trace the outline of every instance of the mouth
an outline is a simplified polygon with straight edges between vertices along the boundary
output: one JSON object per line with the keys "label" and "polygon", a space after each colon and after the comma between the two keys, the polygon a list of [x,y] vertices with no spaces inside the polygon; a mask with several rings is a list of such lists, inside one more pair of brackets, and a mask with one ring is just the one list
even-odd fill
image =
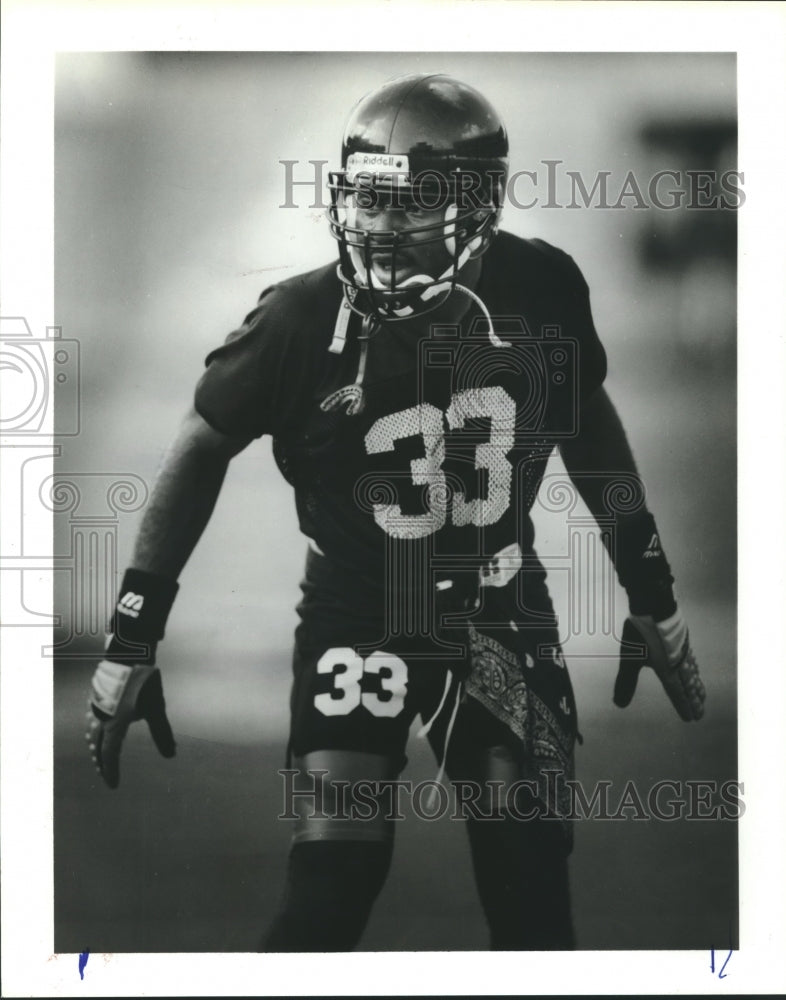
{"label": "mouth", "polygon": [[392,284],[394,277],[397,284],[399,284],[415,274],[416,270],[414,263],[406,252],[401,252],[394,254],[385,252],[372,253],[371,258],[371,267],[376,277],[386,285]]}

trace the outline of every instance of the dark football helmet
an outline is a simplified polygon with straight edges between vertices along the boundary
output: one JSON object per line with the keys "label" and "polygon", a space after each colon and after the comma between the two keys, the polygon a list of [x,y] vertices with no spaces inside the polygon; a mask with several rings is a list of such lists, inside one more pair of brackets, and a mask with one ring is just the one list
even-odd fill
{"label": "dark football helmet", "polygon": [[[329,173],[331,232],[340,245],[338,273],[353,311],[382,321],[403,320],[431,311],[447,299],[457,285],[460,271],[470,259],[483,255],[498,227],[507,173],[508,142],[505,127],[488,101],[473,88],[443,74],[415,74],[388,82],[361,100],[352,112],[343,138],[342,169]],[[427,210],[432,221],[436,209],[440,221],[393,230],[362,228],[357,211],[372,208],[382,199],[393,208]],[[398,263],[411,249],[425,244],[443,244],[450,262],[441,274],[411,274],[397,281]],[[372,257],[385,257],[390,278],[384,282],[372,268]]]}

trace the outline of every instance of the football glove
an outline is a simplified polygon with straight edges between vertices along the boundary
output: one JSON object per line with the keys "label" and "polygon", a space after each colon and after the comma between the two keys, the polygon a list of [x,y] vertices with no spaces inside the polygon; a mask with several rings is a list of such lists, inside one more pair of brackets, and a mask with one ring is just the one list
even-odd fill
{"label": "football glove", "polygon": [[[621,657],[614,692],[614,704],[624,708],[632,701],[640,671],[646,664],[654,670],[680,717],[686,721],[702,719],[706,693],[690,643],[689,633],[681,612],[677,612],[665,620],[657,622],[650,616],[630,615],[623,626]],[[643,654],[629,656],[624,650],[629,644],[645,647]]]}
{"label": "football glove", "polygon": [[86,737],[91,755],[97,770],[109,788],[117,788],[119,783],[119,764],[121,748],[131,722],[144,719],[147,723],[154,743],[161,755],[167,758],[174,757],[176,745],[170,723],[167,717],[160,670],[153,666],[120,664],[106,660],[100,662],[94,674],[87,718],[88,723]]}
{"label": "football glove", "polygon": [[164,757],[175,756],[175,740],[166,714],[161,675],[155,664],[157,642],[164,636],[165,623],[179,588],[176,582],[148,572],[132,568],[126,571],[117,604],[110,624],[105,656],[94,673],[88,706],[86,738],[94,764],[107,785],[114,789],[119,785],[119,762],[122,745],[131,722],[143,719],[147,722],[155,745]]}

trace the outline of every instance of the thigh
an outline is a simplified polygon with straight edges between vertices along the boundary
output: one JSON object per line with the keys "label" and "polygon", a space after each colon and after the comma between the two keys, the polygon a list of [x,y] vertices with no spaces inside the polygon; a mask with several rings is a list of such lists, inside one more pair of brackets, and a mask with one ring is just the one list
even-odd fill
{"label": "thigh", "polygon": [[509,626],[475,631],[472,640],[472,672],[466,683],[462,715],[457,721],[457,749],[463,766],[470,766],[475,749],[498,745],[506,747],[518,765],[520,779],[534,780],[549,811],[565,814],[570,812],[570,795],[566,779],[573,779],[575,772],[575,745],[578,738],[576,703],[567,667],[562,653],[556,623],[522,627],[511,621]]}
{"label": "thigh", "polygon": [[471,628],[472,671],[466,681],[452,731],[446,711],[442,713],[429,734],[436,756],[445,760],[447,773],[454,782],[474,783],[475,791],[457,786],[457,792],[469,799],[474,795],[486,803],[512,793],[509,811],[527,814],[533,810],[517,804],[518,798],[533,794],[540,813],[561,818],[553,824],[570,848],[573,831],[568,817],[571,805],[568,781],[575,775],[574,750],[577,736],[575,700],[559,642],[556,624],[516,628],[513,621],[504,627]]}

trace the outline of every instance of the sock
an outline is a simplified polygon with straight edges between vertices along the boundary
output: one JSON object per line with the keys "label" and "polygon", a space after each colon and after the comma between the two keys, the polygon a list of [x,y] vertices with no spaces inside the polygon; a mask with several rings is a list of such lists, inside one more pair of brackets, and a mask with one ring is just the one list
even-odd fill
{"label": "sock", "polygon": [[263,939],[259,950],[266,952],[299,952],[350,951],[356,947],[365,928],[373,904],[383,885],[389,869],[392,855],[392,841],[325,841],[303,841],[293,846],[289,858],[286,889],[282,906]]}

